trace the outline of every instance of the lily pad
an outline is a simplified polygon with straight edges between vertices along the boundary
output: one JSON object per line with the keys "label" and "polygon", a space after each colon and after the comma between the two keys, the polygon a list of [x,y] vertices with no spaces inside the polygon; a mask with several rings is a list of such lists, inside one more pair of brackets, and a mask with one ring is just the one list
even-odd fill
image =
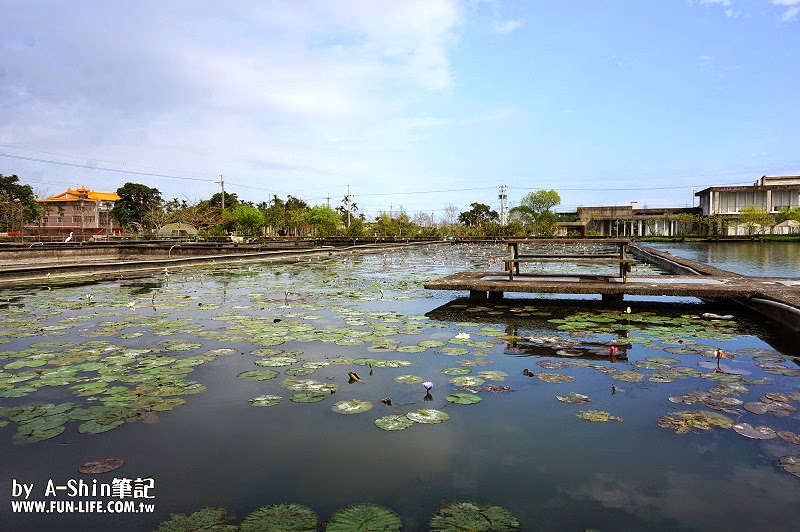
{"label": "lily pad", "polygon": [[290,400],[297,403],[309,403],[322,401],[327,395],[319,392],[311,391],[294,394],[290,397]]}
{"label": "lily pad", "polygon": [[273,370],[250,370],[238,374],[237,377],[240,378],[245,378],[259,380],[269,380],[274,378],[278,376],[280,372]]}
{"label": "lily pad", "polygon": [[695,429],[704,430],[709,430],[713,427],[726,428],[730,428],[734,425],[734,421],[729,417],[719,413],[710,411],[694,410],[688,411],[681,411],[661,416],[656,423],[661,427],[674,429],[679,434],[684,434],[690,432],[695,432]]}
{"label": "lily pad", "polygon": [[426,424],[437,424],[445,421],[449,419],[449,415],[446,413],[439,410],[431,409],[420,409],[416,411],[406,414],[407,418],[414,422]]}
{"label": "lily pad", "polygon": [[732,426],[732,429],[743,436],[754,439],[771,439],[777,436],[775,430],[769,427],[763,426],[754,427],[747,423],[738,423]]}
{"label": "lily pad", "polygon": [[275,356],[273,357],[269,357],[256,360],[254,363],[259,366],[266,367],[279,367],[288,366],[294,364],[298,360],[292,357],[282,356]]}
{"label": "lily pad", "polygon": [[193,532],[201,530],[206,531],[216,531],[214,532],[229,530],[231,531],[238,530],[238,527],[225,524],[234,518],[229,516],[227,508],[212,508],[208,507],[189,515],[183,514],[171,514],[170,519],[161,523],[155,530],[155,532]]}
{"label": "lily pad", "polygon": [[471,373],[470,369],[466,367],[452,367],[441,370],[441,373],[446,375],[453,376],[462,376]]}
{"label": "lily pad", "polygon": [[623,421],[622,418],[612,415],[608,412],[599,410],[587,410],[576,413],[576,416],[587,421],[596,422],[619,421]]}
{"label": "lily pad", "polygon": [[449,381],[457,386],[480,386],[486,381],[478,377],[470,376],[462,376],[460,377],[455,377]]}
{"label": "lily pad", "polygon": [[446,396],[445,399],[451,403],[468,405],[469,404],[474,404],[479,402],[483,399],[476,394],[470,393],[453,393]]}
{"label": "lily pad", "polygon": [[573,404],[583,404],[591,402],[591,398],[585,395],[574,392],[570,392],[567,396],[560,395],[556,395],[556,398],[560,401]]}
{"label": "lily pad", "polygon": [[343,508],[335,512],[328,521],[326,527],[326,532],[395,532],[403,529],[402,521],[396,513],[385,507],[373,504],[359,504]]}
{"label": "lily pad", "polygon": [[441,508],[429,523],[429,531],[434,532],[480,531],[510,531],[520,529],[520,524],[517,518],[508,510],[499,506],[483,506],[470,502],[449,504]]}
{"label": "lily pad", "polygon": [[282,401],[282,397],[275,395],[260,395],[262,396],[257,396],[250,399],[251,406],[258,407],[266,406],[266,407],[278,405]]}
{"label": "lily pad", "polygon": [[784,470],[797,477],[800,477],[800,456],[792,455],[787,455],[789,456],[784,456],[779,459],[779,463]]}
{"label": "lily pad", "polygon": [[565,383],[574,382],[574,377],[558,374],[552,374],[543,372],[539,372],[536,376],[539,379],[545,382],[552,383]]}
{"label": "lily pad", "polygon": [[353,414],[365,412],[373,408],[373,404],[368,401],[364,401],[356,399],[340,401],[333,405],[332,410],[337,413],[344,414]]}
{"label": "lily pad", "polygon": [[260,508],[251,513],[242,521],[239,530],[243,532],[316,532],[319,522],[318,516],[308,507],[296,504],[276,504]]}
{"label": "lily pad", "polygon": [[79,472],[86,474],[99,474],[109,472],[117,469],[124,465],[124,460],[120,458],[108,458],[100,460],[91,461],[84,464],[79,468]]}
{"label": "lily pad", "polygon": [[790,431],[778,431],[777,434],[783,440],[796,445],[800,445],[800,435],[794,433]]}
{"label": "lily pad", "polygon": [[395,381],[399,383],[409,384],[413,384],[418,383],[423,381],[423,378],[413,375],[402,375],[394,378]]}
{"label": "lily pad", "polygon": [[384,430],[391,431],[402,430],[411,426],[414,422],[404,415],[388,415],[375,420],[375,425]]}
{"label": "lily pad", "polygon": [[504,381],[507,376],[508,378],[508,373],[501,371],[481,371],[479,373],[480,377],[487,380],[498,381]]}

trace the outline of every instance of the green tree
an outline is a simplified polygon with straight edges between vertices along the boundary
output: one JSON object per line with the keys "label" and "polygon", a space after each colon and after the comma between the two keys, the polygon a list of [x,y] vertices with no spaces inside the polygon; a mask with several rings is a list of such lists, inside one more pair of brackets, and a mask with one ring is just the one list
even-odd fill
{"label": "green tree", "polygon": [[458,219],[459,223],[468,227],[476,228],[487,222],[500,220],[497,212],[493,210],[487,205],[475,202],[470,205],[471,209],[459,214]]}
{"label": "green tree", "polygon": [[253,206],[242,204],[237,205],[230,209],[227,209],[227,202],[224,217],[225,221],[232,223],[236,229],[236,231],[248,236],[256,236],[260,227],[264,226],[264,216],[263,212]]}
{"label": "green tree", "polygon": [[520,201],[520,205],[510,210],[511,217],[516,220],[526,229],[536,236],[554,236],[556,233],[557,223],[557,216],[550,210],[560,203],[561,199],[558,193],[553,190],[537,190],[539,191],[529,193]]}
{"label": "green tree", "polygon": [[38,220],[42,217],[43,212],[40,206],[36,201],[35,195],[30,185],[19,185],[19,177],[15,175],[5,176],[0,173],[0,226],[4,231],[15,230],[21,230],[24,224]]}
{"label": "green tree", "polygon": [[115,202],[111,213],[122,227],[126,227],[132,224],[137,223],[145,227],[147,223],[145,219],[148,212],[157,208],[162,208],[162,200],[160,190],[141,184],[128,182],[117,190],[116,193],[121,199]]}
{"label": "green tree", "polygon": [[314,227],[317,233],[322,236],[327,236],[334,235],[341,221],[339,213],[335,210],[329,207],[322,205],[316,205],[306,212],[306,223]]}
{"label": "green tree", "polygon": [[790,220],[800,221],[800,208],[785,208],[776,214],[776,223],[781,223],[785,221]]}
{"label": "green tree", "polygon": [[763,227],[768,226],[771,222],[771,217],[766,209],[758,207],[754,205],[750,205],[739,210],[738,219],[740,224],[744,225],[747,230],[749,235],[753,235],[757,227]]}
{"label": "green tree", "polygon": [[[224,197],[225,208],[227,209],[236,207],[239,203],[237,194],[233,193],[229,193],[225,192]],[[216,208],[222,208],[223,192],[218,192],[213,195],[208,201],[209,205]]]}

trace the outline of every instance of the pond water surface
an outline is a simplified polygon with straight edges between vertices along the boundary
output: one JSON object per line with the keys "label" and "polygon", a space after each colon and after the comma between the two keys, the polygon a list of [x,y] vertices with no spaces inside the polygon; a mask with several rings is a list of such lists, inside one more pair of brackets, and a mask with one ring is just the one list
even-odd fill
{"label": "pond water surface", "polygon": [[[223,507],[239,519],[269,504],[294,503],[309,506],[323,521],[346,505],[375,502],[399,514],[407,530],[425,530],[436,511],[454,500],[502,506],[516,516],[524,530],[784,530],[800,520],[800,479],[781,468],[781,457],[800,455],[800,446],[784,439],[799,432],[797,343],[784,332],[736,311],[733,320],[705,320],[703,304],[662,305],[629,301],[630,308],[602,309],[596,302],[511,298],[489,305],[455,299],[459,294],[425,292],[421,283],[459,270],[499,268],[493,258],[505,252],[500,247],[463,245],[412,249],[285,265],[247,265],[179,270],[152,277],[95,283],[53,283],[0,291],[0,528],[6,530],[153,529],[174,513],[190,514],[206,506]],[[47,480],[61,485],[71,479],[109,483],[122,477],[154,480],[153,513],[12,513],[14,483],[34,484],[32,499],[43,500]],[[112,457],[124,459],[122,468],[98,476],[78,473],[85,462]],[[420,421],[402,430],[381,430],[375,420],[412,413],[425,408]],[[740,435],[733,423],[767,427],[784,435],[762,440]],[[369,402],[372,409],[348,415],[341,412]],[[713,355],[718,347],[730,356],[719,360]],[[427,397],[422,381],[434,384]]]}

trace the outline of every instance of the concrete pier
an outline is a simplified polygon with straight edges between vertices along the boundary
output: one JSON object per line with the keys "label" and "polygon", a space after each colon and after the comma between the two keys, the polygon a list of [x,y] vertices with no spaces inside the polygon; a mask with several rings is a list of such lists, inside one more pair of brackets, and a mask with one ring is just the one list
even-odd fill
{"label": "concrete pier", "polygon": [[603,302],[610,305],[623,303],[625,295],[640,296],[663,296],[694,297],[704,299],[730,299],[785,325],[796,332],[800,332],[800,278],[770,278],[745,276],[679,257],[640,245],[631,245],[631,255],[643,262],[651,262],[669,270],[682,273],[667,275],[628,275],[627,282],[611,275],[549,275],[540,273],[516,275],[512,281],[505,272],[460,272],[424,284],[425,289],[467,291],[473,300],[502,297],[504,293],[531,293],[586,294],[601,295]]}

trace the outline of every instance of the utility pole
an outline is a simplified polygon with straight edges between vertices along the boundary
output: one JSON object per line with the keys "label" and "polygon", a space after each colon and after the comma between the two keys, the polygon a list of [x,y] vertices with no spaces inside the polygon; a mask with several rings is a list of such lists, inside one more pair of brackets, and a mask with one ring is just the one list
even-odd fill
{"label": "utility pole", "polygon": [[329,194],[326,196],[327,204],[328,209],[330,209],[330,196]]}
{"label": "utility pole", "polygon": [[505,192],[507,187],[504,185],[499,185],[499,191],[498,198],[500,201],[500,225],[505,227],[506,223],[506,202],[507,196]]}
{"label": "utility pole", "polygon": [[218,176],[220,177],[220,181],[218,182],[221,186],[222,198],[221,203],[221,207],[223,211],[225,207],[225,198],[224,181],[222,173]]}

